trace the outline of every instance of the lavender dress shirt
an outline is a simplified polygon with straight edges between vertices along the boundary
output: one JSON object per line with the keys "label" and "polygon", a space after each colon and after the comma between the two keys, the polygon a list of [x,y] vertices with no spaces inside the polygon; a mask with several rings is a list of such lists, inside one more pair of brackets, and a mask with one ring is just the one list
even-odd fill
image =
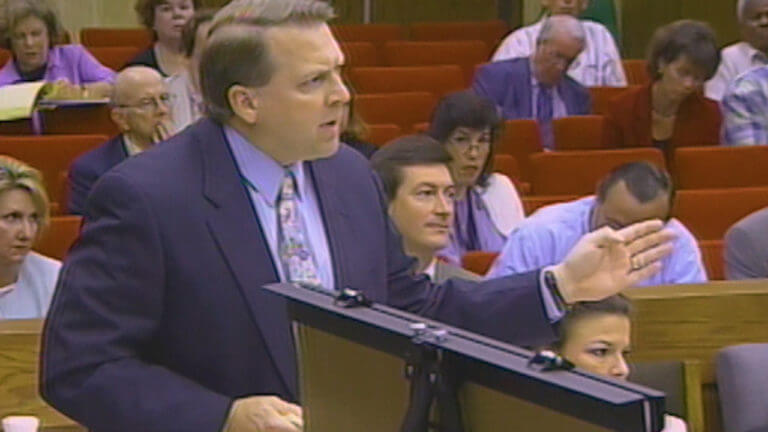
{"label": "lavender dress shirt", "polygon": [[[77,85],[99,82],[114,82],[115,72],[101,64],[82,45],[62,45],[52,47],[49,52],[44,80],[50,82],[64,79],[72,84]],[[16,66],[15,60],[11,59],[0,70],[0,86],[24,82]]]}

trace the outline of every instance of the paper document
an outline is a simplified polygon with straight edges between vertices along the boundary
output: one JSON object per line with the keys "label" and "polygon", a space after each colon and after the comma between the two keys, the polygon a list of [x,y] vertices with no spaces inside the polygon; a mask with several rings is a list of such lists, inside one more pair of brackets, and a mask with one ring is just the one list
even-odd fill
{"label": "paper document", "polygon": [[0,87],[0,121],[14,120],[25,118],[30,118],[43,88],[47,84],[43,81],[35,82],[7,85]]}

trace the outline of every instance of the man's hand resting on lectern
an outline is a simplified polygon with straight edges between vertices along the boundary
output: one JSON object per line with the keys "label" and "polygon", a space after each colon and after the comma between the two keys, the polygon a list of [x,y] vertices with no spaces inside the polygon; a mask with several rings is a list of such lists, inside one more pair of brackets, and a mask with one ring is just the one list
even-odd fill
{"label": "man's hand resting on lectern", "polygon": [[656,274],[661,268],[660,260],[669,254],[672,250],[673,233],[665,228],[662,221],[652,220],[634,224],[617,231],[608,227],[601,228],[584,236],[574,247],[562,263],[552,267],[559,290],[566,303],[600,300],[617,293]]}
{"label": "man's hand resting on lectern", "polygon": [[302,410],[300,406],[286,402],[275,396],[255,396],[235,400],[230,410],[229,417],[222,432],[301,432],[303,428]]}

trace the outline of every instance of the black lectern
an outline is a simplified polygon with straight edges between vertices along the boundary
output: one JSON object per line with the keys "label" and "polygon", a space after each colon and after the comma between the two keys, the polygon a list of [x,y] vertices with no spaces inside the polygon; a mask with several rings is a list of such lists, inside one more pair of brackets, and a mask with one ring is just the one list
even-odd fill
{"label": "black lectern", "polygon": [[[412,399],[412,381],[407,378],[413,371],[414,358],[427,353],[441,364],[450,365],[457,387],[456,395],[464,432],[528,431],[609,431],[654,432],[663,430],[664,394],[638,385],[597,376],[576,369],[547,371],[531,366],[532,352],[382,305],[374,304],[351,307],[338,301],[331,293],[290,284],[273,284],[264,288],[288,300],[289,314],[293,323],[298,356],[301,402],[305,411],[305,430],[309,432],[343,431],[392,432],[400,430]],[[437,425],[432,430],[446,430]],[[441,379],[432,374],[430,380]]]}

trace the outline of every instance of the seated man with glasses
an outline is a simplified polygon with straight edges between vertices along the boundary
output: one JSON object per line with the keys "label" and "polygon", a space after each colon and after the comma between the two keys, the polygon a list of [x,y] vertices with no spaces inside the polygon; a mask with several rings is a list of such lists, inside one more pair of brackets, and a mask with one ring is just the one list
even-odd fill
{"label": "seated man with glasses", "polygon": [[174,97],[168,91],[161,75],[154,69],[143,66],[133,66],[125,69],[117,75],[111,100],[111,117],[122,133],[100,146],[84,154],[74,161],[68,172],[68,185],[69,191],[68,212],[74,214],[83,214],[87,197],[93,184],[107,171],[125,159],[146,150],[153,145],[170,137],[174,133],[170,113]]}
{"label": "seated man with glasses", "polygon": [[537,39],[535,51],[531,57],[523,57],[491,63],[480,68],[475,77],[472,87],[477,93],[490,99],[498,106],[504,119],[536,119],[539,123],[544,148],[550,150],[554,149],[554,139],[552,129],[552,119],[561,117],[590,114],[591,108],[591,100],[587,89],[566,74],[569,67],[585,47],[585,34],[581,23],[577,19],[567,15],[556,15],[545,20]]}

